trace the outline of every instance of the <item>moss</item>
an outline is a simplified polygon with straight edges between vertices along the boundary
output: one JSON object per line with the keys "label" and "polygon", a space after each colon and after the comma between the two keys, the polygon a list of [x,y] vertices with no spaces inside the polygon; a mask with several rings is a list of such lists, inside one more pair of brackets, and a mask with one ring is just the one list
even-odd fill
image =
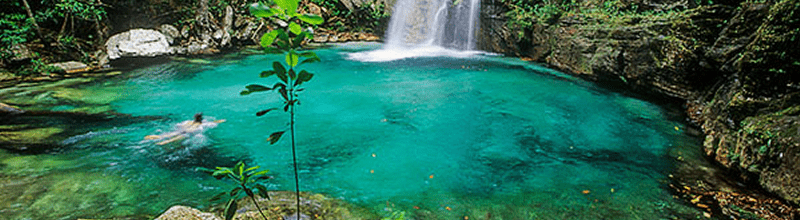
{"label": "moss", "polygon": [[39,128],[29,129],[14,131],[10,131],[0,132],[0,141],[6,142],[19,143],[44,142],[48,142],[54,136],[64,131],[64,128],[52,127],[46,127],[44,128]]}

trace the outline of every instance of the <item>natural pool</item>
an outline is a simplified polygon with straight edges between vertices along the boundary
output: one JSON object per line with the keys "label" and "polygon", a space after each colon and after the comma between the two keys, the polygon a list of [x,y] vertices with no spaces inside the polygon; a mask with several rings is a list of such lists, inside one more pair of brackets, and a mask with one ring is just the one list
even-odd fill
{"label": "natural pool", "polygon": [[[316,74],[300,97],[297,121],[302,190],[326,194],[366,208],[386,217],[394,210],[407,211],[407,216],[428,219],[567,219],[659,219],[677,216],[697,216],[701,213],[673,197],[666,184],[678,161],[675,157],[698,157],[698,139],[685,135],[683,116],[653,103],[616,93],[557,72],[510,58],[482,55],[467,57],[423,57],[381,62],[360,62],[346,59],[350,53],[374,49],[379,46],[349,44],[316,50],[324,62],[303,67]],[[126,71],[117,77],[73,86],[68,90],[87,99],[97,99],[114,112],[136,116],[156,116],[152,120],[103,126],[65,140],[60,150],[43,154],[13,154],[0,149],[0,176],[7,191],[0,193],[0,215],[16,219],[64,219],[156,216],[174,204],[205,208],[213,205],[206,200],[231,185],[195,171],[195,167],[231,166],[240,158],[273,171],[272,190],[294,190],[289,139],[270,146],[265,137],[285,126],[287,116],[278,112],[256,117],[257,110],[280,105],[280,96],[263,93],[240,97],[239,92],[250,83],[272,84],[272,80],[257,77],[282,55],[253,54],[209,59],[210,63],[178,60]],[[144,136],[170,130],[176,124],[189,119],[198,111],[210,119],[227,119],[216,127],[181,144],[160,146],[143,140]],[[52,110],[71,110],[81,106],[66,102]]]}

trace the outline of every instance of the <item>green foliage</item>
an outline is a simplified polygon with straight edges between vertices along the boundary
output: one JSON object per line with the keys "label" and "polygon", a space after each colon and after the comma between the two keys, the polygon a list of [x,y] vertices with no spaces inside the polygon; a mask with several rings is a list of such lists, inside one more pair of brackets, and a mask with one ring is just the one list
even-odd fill
{"label": "green foliage", "polygon": [[687,20],[681,17],[682,14],[675,11],[653,10],[641,10],[637,4],[621,0],[597,0],[587,1],[565,0],[503,0],[503,3],[510,9],[505,15],[508,17],[507,22],[507,26],[513,30],[516,30],[519,38],[526,38],[526,32],[532,29],[534,25],[560,25],[560,21],[566,20],[570,22],[588,26],[594,26],[635,25],[641,21],[645,24],[650,23],[655,20],[672,19],[678,19]]}
{"label": "green foliage", "polygon": [[[32,23],[21,9],[16,11],[0,14],[0,59],[8,59],[14,56],[12,49],[12,46],[25,43],[33,37]],[[0,1],[5,7],[9,7],[3,11],[13,8],[21,8],[18,1],[8,2],[8,0]]]}
{"label": "green foliage", "polygon": [[[0,5],[3,5],[0,15],[0,59],[7,60],[19,55],[14,50],[13,45],[26,45],[35,51],[43,52],[44,58],[35,58],[13,72],[18,75],[29,75],[37,73],[49,73],[57,70],[45,64],[44,60],[55,61],[77,54],[82,61],[88,63],[93,59],[86,51],[94,51],[99,43],[92,42],[99,39],[98,31],[99,22],[105,19],[106,15],[105,7],[95,0],[57,0],[27,1],[32,4],[30,9],[34,19],[30,18],[20,0],[0,0]],[[40,36],[34,24],[38,24],[44,36]],[[50,47],[51,43],[58,43],[56,48]],[[47,45],[43,47],[30,46],[34,44]]]}
{"label": "green foliage", "polygon": [[[533,0],[504,0],[504,4],[511,9],[505,15],[509,17],[507,26],[508,25],[519,30],[523,30],[527,29],[538,23],[554,23],[562,14],[570,9],[574,2],[557,2],[553,0],[550,0],[538,2]],[[521,31],[518,36],[523,38],[523,32]]]}
{"label": "green foliage", "polygon": [[386,6],[384,2],[378,1],[368,2],[358,5],[352,11],[347,8],[337,0],[311,0],[311,2],[322,7],[327,9],[327,16],[330,18],[328,23],[324,24],[322,27],[342,32],[346,31],[355,32],[359,32],[363,31],[370,32],[374,32],[380,28],[384,28],[390,18],[390,14],[385,10]]}
{"label": "green foliage", "polygon": [[[272,6],[261,3],[251,4],[250,13],[257,17],[271,19],[279,19],[289,24],[285,29],[276,29],[264,34],[261,39],[261,46],[266,50],[272,52],[279,52],[285,54],[284,64],[279,61],[272,62],[272,69],[259,73],[261,78],[277,77],[278,81],[272,86],[253,84],[247,86],[240,94],[245,95],[259,92],[276,91],[284,101],[283,110],[289,113],[289,130],[291,134],[291,143],[295,178],[296,208],[297,219],[300,219],[300,202],[299,175],[297,163],[295,136],[295,107],[300,104],[297,94],[304,90],[301,86],[312,79],[315,75],[305,70],[296,69],[301,65],[320,61],[319,57],[312,51],[302,51],[302,46],[306,39],[311,38],[312,34],[305,31],[301,23],[316,25],[322,24],[324,20],[319,16],[311,14],[298,14],[299,0],[275,0],[276,5]],[[276,144],[287,130],[282,130],[270,134],[267,140],[272,144]],[[269,112],[281,108],[274,107],[258,111],[255,116],[262,116]]]}
{"label": "green foliage", "polygon": [[199,168],[197,169],[207,173],[218,179],[226,178],[232,180],[236,183],[236,186],[229,191],[220,193],[211,198],[211,201],[219,201],[228,196],[229,199],[225,207],[224,215],[226,220],[232,219],[236,212],[237,208],[237,200],[246,196],[250,197],[264,219],[267,219],[256,201],[255,196],[258,195],[263,198],[269,199],[267,185],[262,182],[272,177],[266,175],[270,170],[258,170],[260,166],[247,167],[243,161],[239,161],[233,168],[223,167],[216,167],[215,169]]}
{"label": "green foliage", "polygon": [[106,12],[104,8],[99,6],[96,6],[94,1],[88,1],[92,3],[87,3],[87,1],[69,0],[60,0],[55,2],[55,11],[58,16],[62,18],[68,16],[75,16],[80,19],[89,21],[102,20],[106,16]]}

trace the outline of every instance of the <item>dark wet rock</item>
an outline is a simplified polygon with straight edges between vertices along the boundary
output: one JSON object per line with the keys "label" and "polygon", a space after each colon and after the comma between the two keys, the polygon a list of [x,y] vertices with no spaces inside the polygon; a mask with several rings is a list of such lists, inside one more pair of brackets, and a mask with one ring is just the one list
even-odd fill
{"label": "dark wet rock", "polygon": [[113,60],[123,57],[151,57],[170,54],[172,53],[172,48],[170,48],[167,38],[164,34],[155,30],[143,29],[134,29],[112,36],[106,43],[106,49],[109,59]]}

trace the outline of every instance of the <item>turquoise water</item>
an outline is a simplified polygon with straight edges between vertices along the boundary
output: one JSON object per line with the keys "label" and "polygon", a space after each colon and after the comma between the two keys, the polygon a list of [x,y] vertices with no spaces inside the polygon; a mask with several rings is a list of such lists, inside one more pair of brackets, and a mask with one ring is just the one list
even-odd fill
{"label": "turquoise water", "polygon": [[[697,151],[696,140],[683,134],[684,123],[656,104],[616,93],[547,69],[513,59],[485,55],[466,58],[429,57],[380,62],[359,62],[346,59],[349,53],[373,49],[377,46],[337,46],[316,50],[323,62],[303,67],[316,74],[300,96],[297,121],[301,190],[326,194],[369,209],[385,217],[398,210],[418,219],[609,219],[655,219],[698,214],[674,198],[667,188],[669,173],[675,169],[675,151]],[[3,175],[14,175],[48,190],[25,190],[12,200],[0,204],[0,212],[16,219],[65,219],[155,215],[178,203],[205,209],[211,205],[206,199],[231,185],[194,171],[195,167],[231,166],[240,159],[272,171],[272,190],[294,190],[289,138],[270,146],[265,139],[272,132],[286,127],[287,114],[275,112],[256,118],[255,111],[281,105],[280,96],[269,92],[240,97],[243,86],[253,83],[274,84],[274,80],[257,77],[282,55],[257,55],[211,59],[211,63],[174,61],[128,71],[121,76],[80,87],[85,91],[106,96],[113,111],[136,116],[158,116],[162,119],[104,128],[65,140],[63,151],[42,155],[1,155]],[[208,119],[227,119],[224,123],[182,143],[159,146],[143,140],[143,136],[170,131],[174,125],[191,118],[197,112],[203,112]]]}

